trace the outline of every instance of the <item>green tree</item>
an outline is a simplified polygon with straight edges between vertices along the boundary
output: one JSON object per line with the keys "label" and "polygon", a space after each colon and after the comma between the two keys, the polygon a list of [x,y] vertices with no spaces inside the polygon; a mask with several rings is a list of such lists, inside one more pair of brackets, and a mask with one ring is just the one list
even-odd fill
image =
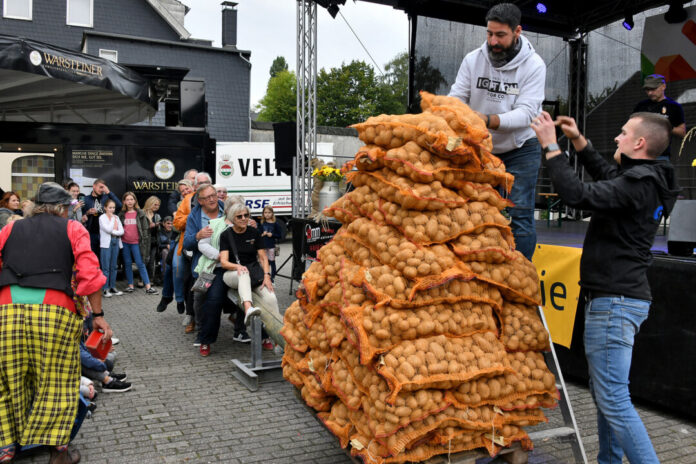
{"label": "green tree", "polygon": [[337,68],[326,70],[322,68],[317,77],[317,124],[322,125],[343,127],[363,121],[369,117],[378,114],[378,101],[382,96],[383,90],[373,68],[369,65],[362,61],[354,61]]}
{"label": "green tree", "polygon": [[[385,73],[384,82],[393,90],[393,100],[404,106],[402,111],[396,112],[396,114],[405,112],[408,99],[409,56],[407,52],[402,52],[385,65]],[[416,92],[416,100],[411,108],[411,112],[420,112],[420,98],[417,91],[424,90],[435,94],[441,86],[448,84],[441,72],[435,67],[431,65],[429,56],[420,56],[415,60],[414,81],[414,88]]]}
{"label": "green tree", "polygon": [[258,106],[259,112],[258,120],[266,122],[280,122],[295,121],[296,117],[296,78],[294,73],[286,70],[281,70],[277,75],[269,80],[266,93],[260,101]]}
{"label": "green tree", "polygon": [[283,56],[278,56],[273,61],[269,71],[271,78],[276,77],[279,72],[283,71],[288,71],[288,64]]}

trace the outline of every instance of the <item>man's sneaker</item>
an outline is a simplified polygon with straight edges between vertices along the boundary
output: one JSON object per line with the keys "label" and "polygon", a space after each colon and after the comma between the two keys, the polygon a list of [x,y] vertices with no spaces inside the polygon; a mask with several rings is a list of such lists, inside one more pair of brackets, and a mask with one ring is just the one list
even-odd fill
{"label": "man's sneaker", "polygon": [[111,292],[108,290],[104,290],[103,293],[103,297],[107,298],[111,298],[112,296]]}
{"label": "man's sneaker", "polygon": [[250,343],[251,339],[247,332],[239,332],[233,336],[233,340],[238,342],[245,343]]}
{"label": "man's sneaker", "polygon": [[134,288],[130,286],[129,286],[124,289],[125,294],[126,293],[132,293],[134,292]]}
{"label": "man's sneaker", "polygon": [[165,297],[163,295],[156,309],[157,312],[164,312],[167,308],[168,304],[174,299],[171,297]]}
{"label": "man's sneaker", "polygon": [[152,295],[160,293],[155,288],[151,287],[145,290],[146,295],[147,294],[152,294]]}
{"label": "man's sneaker", "polygon": [[274,345],[272,341],[269,339],[264,339],[262,343],[262,348],[265,350],[272,350],[274,349]]}
{"label": "man's sneaker", "polygon": [[201,344],[199,350],[200,355],[204,357],[206,357],[210,355],[210,345],[205,344]]}
{"label": "man's sneaker", "polygon": [[118,296],[119,296],[123,295],[123,292],[118,290],[114,288],[111,288],[110,291],[113,295]]}
{"label": "man's sneaker", "polygon": [[128,391],[132,388],[131,384],[127,382],[123,382],[115,379],[111,379],[113,380],[107,384],[102,383],[102,393],[120,392],[124,392]]}
{"label": "man's sneaker", "polygon": [[180,314],[184,314],[185,310],[185,303],[183,302],[177,302],[177,312]]}
{"label": "man's sneaker", "polygon": [[193,342],[193,346],[195,347],[199,347],[202,344],[200,339],[200,335],[197,335],[195,341]]}
{"label": "man's sneaker", "polygon": [[118,374],[112,372],[112,373],[109,374],[110,377],[116,380],[123,382],[127,380],[127,375],[126,373]]}
{"label": "man's sneaker", "polygon": [[246,310],[244,321],[245,326],[249,326],[250,325],[252,316],[259,315],[261,312],[260,308],[251,306],[248,310]]}
{"label": "man's sneaker", "polygon": [[194,321],[192,321],[187,325],[185,327],[185,333],[192,333],[196,330],[195,329],[196,326]]}

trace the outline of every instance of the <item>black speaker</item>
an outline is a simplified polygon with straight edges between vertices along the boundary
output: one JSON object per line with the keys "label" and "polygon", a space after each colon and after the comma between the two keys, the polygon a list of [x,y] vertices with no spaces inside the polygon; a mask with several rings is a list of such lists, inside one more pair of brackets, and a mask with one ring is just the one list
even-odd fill
{"label": "black speaker", "polygon": [[696,245],[696,200],[677,200],[670,216],[671,218],[668,236],[668,252],[670,255],[683,256],[691,256]]}
{"label": "black speaker", "polygon": [[297,145],[296,126],[296,122],[283,122],[279,123],[273,123],[275,150],[275,165],[277,169],[286,174],[292,176],[293,159],[296,155]]}

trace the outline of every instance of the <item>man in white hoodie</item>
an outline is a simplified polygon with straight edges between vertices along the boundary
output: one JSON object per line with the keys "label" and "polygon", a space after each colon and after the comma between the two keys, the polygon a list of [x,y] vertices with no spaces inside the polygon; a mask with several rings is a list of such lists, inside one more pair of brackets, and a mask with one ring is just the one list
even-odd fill
{"label": "man in white hoodie", "polygon": [[515,206],[508,210],[512,220],[511,226],[518,250],[531,260],[536,244],[536,234],[534,220],[535,190],[541,157],[541,148],[530,125],[533,118],[540,113],[544,97],[546,66],[527,39],[521,35],[521,11],[512,3],[502,3],[492,7],[487,13],[487,41],[479,48],[467,54],[462,62],[455,82],[448,95],[458,97],[476,111],[485,122],[492,136],[493,152],[505,163],[507,171],[516,176],[509,198]]}

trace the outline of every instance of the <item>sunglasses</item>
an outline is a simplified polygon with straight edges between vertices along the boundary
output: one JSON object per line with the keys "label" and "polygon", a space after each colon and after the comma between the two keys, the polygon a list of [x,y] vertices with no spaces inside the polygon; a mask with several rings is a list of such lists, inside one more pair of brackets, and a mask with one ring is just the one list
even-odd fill
{"label": "sunglasses", "polygon": [[250,215],[247,213],[244,214],[235,216],[236,219],[244,219],[249,217]]}
{"label": "sunglasses", "polygon": [[215,194],[211,195],[203,197],[199,197],[199,199],[203,201],[207,201],[212,199],[216,199],[217,201],[217,196],[218,195]]}

